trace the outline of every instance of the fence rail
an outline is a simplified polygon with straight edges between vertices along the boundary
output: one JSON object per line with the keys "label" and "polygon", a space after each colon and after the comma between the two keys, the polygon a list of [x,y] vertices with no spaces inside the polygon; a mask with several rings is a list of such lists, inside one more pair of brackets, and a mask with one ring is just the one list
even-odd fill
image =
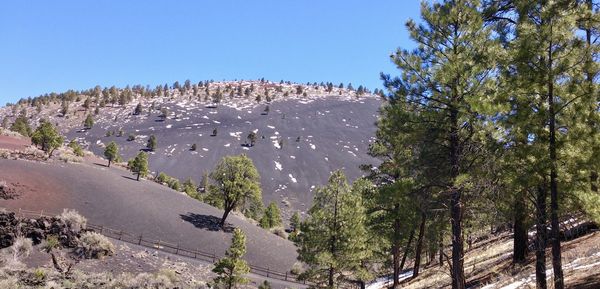
{"label": "fence rail", "polygon": [[[128,243],[141,246],[163,252],[213,263],[222,257],[217,256],[215,252],[210,253],[197,249],[192,249],[180,246],[179,244],[170,243],[162,240],[147,239],[142,234],[138,235],[129,233],[123,230],[117,230],[105,226],[94,224],[88,222],[86,227],[107,237]],[[268,267],[264,267],[248,264],[250,268],[250,272],[265,277],[301,284],[307,284],[306,281],[299,281],[296,276],[288,272],[280,272],[272,270]],[[53,217],[57,215],[42,211],[34,211],[19,209],[17,214],[24,218],[27,217]]]}

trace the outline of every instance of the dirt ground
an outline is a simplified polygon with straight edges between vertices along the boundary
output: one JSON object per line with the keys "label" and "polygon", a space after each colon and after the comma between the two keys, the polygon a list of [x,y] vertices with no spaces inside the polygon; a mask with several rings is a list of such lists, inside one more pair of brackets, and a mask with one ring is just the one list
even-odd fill
{"label": "dirt ground", "polygon": [[[222,211],[193,199],[184,194],[150,181],[143,180],[139,182],[128,172],[120,168],[107,168],[104,163],[90,163],[36,162],[32,161],[0,159],[0,180],[10,184],[18,184],[20,193],[16,199],[0,200],[0,207],[11,209],[44,210],[50,214],[59,213],[65,208],[75,209],[88,218],[90,223],[124,231],[137,236],[141,234],[147,239],[160,240],[174,244],[179,244],[182,248],[199,249],[205,252],[212,252],[222,256],[230,244],[231,232],[216,229],[216,224],[222,215]],[[232,215],[227,219],[231,226],[240,228],[246,233],[248,253],[245,258],[253,265],[274,268],[282,272],[289,270],[296,261],[296,248],[291,242],[266,231],[238,216]]]}
{"label": "dirt ground", "polygon": [[31,144],[30,140],[26,138],[18,138],[0,135],[0,149],[18,150],[23,149],[27,147]]}

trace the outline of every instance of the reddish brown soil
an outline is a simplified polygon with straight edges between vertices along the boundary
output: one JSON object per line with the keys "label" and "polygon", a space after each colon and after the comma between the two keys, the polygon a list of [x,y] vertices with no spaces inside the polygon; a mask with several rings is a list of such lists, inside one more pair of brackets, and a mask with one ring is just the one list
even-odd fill
{"label": "reddish brown soil", "polygon": [[4,136],[0,135],[0,148],[2,149],[17,150],[23,149],[30,145],[31,143],[29,139],[23,138],[17,138],[8,136]]}
{"label": "reddish brown soil", "polygon": [[[10,188],[14,190],[17,196],[9,201],[0,200],[0,206],[11,204],[7,207],[17,210],[20,208],[31,210],[49,210],[55,212],[60,212],[65,206],[65,188],[55,179],[42,173],[23,167],[15,166],[8,169],[4,169],[0,170],[0,181],[5,181]],[[44,166],[48,164],[39,163],[39,165]],[[17,163],[22,161],[13,161]]]}

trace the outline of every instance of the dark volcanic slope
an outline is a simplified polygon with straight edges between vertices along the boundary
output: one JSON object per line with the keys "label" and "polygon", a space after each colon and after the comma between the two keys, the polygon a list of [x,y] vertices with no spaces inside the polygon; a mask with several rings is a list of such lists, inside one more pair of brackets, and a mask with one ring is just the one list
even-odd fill
{"label": "dark volcanic slope", "polygon": [[[214,226],[210,226],[222,215],[222,211],[192,199],[187,196],[150,181],[138,182],[130,178],[130,174],[124,170],[95,165],[81,164],[43,163],[15,160],[0,159],[0,179],[10,184],[18,184],[21,196],[14,200],[0,200],[0,207],[10,208],[15,210],[19,208],[60,212],[62,208],[74,208],[87,217],[90,222],[133,233],[173,243],[179,242],[182,247],[195,248],[222,255],[230,243],[231,234],[214,230]],[[291,267],[296,259],[295,248],[292,243],[232,215],[228,220],[233,226],[241,228],[247,235],[247,249],[246,259],[252,264],[273,268],[283,272]]]}
{"label": "dark volcanic slope", "polygon": [[[140,149],[144,148],[149,136],[154,133],[158,140],[158,150],[150,155],[150,168],[156,172],[163,171],[182,180],[189,177],[199,182],[203,171],[211,171],[219,159],[226,155],[245,153],[251,157],[259,170],[265,201],[279,201],[286,199],[297,209],[306,210],[312,199],[312,189],[325,183],[331,171],[342,168],[351,180],[360,176],[359,164],[376,162],[366,154],[368,146],[374,135],[377,111],[381,103],[378,98],[365,98],[358,100],[347,97],[327,97],[307,101],[299,100],[285,100],[272,103],[268,115],[263,114],[266,104],[255,107],[237,108],[222,106],[215,108],[207,108],[202,104],[195,102],[164,103],[171,115],[164,121],[160,121],[158,110],[139,116],[126,114],[132,110],[125,110],[97,120],[93,130],[82,132],[74,130],[67,134],[69,138],[79,138],[90,143],[90,149],[101,156],[105,145],[112,140],[120,145],[124,159],[132,158]],[[256,146],[248,148],[243,146],[250,131],[256,131],[259,137]],[[105,137],[106,130],[117,131],[121,126],[125,132],[122,137]],[[136,141],[127,141],[127,137],[131,133],[137,134]],[[197,143],[197,152],[189,151],[192,143]],[[217,136],[210,136],[215,128],[219,130]],[[279,149],[279,139],[284,141],[283,147]]]}

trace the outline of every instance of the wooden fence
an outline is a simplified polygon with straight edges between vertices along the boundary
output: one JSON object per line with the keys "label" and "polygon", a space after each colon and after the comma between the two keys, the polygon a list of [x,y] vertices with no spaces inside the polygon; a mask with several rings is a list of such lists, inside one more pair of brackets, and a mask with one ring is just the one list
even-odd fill
{"label": "wooden fence", "polygon": [[[133,234],[120,230],[113,229],[108,227],[94,224],[87,222],[87,228],[110,238],[156,250],[189,258],[191,258],[213,263],[221,258],[214,252],[210,253],[197,249],[192,249],[183,247],[178,244],[171,243],[160,240],[149,239],[140,234],[140,235]],[[250,268],[251,273],[265,277],[301,284],[307,284],[306,281],[299,281],[296,276],[288,272],[280,272],[272,270],[268,267],[264,267],[248,264]],[[52,217],[58,214],[49,214],[49,212],[39,211],[34,211],[19,209],[17,214],[22,217]]]}

